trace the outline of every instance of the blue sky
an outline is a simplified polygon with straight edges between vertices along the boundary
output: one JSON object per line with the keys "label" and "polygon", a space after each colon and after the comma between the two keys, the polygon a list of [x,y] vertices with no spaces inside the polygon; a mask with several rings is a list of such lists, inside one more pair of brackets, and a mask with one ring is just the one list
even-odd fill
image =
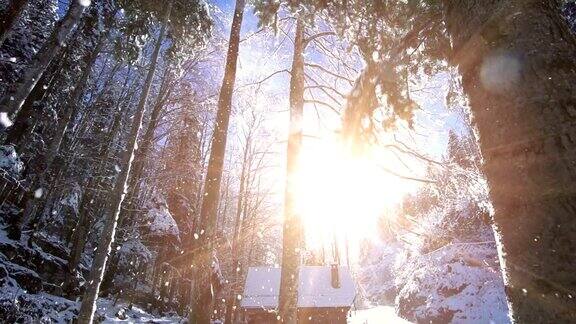
{"label": "blue sky", "polygon": [[[247,4],[243,19],[242,32],[244,33],[252,31],[257,28],[258,19],[253,13],[251,6]],[[231,15],[235,7],[235,1],[231,0],[214,0],[209,2],[219,7],[222,11]]]}

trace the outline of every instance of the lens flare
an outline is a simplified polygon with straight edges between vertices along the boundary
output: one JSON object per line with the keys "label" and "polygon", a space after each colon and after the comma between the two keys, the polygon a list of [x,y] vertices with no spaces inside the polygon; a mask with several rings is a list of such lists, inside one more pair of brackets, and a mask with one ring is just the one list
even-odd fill
{"label": "lens flare", "polygon": [[297,179],[297,188],[296,205],[305,227],[307,244],[309,248],[315,249],[331,244],[336,236],[339,245],[343,244],[342,240],[347,239],[351,245],[357,245],[364,239],[376,236],[378,219],[392,206],[398,203],[403,195],[410,190],[411,184],[387,173],[381,168],[382,164],[388,164],[392,163],[389,157],[368,152],[360,154],[350,154],[337,140],[322,140],[314,145],[306,146],[301,155],[300,166]]}

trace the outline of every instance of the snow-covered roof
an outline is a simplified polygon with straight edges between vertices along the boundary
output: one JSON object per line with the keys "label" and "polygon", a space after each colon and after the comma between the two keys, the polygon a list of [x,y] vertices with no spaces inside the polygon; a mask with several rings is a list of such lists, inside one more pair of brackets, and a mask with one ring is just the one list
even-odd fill
{"label": "snow-covered roof", "polygon": [[[341,266],[338,267],[339,280],[339,288],[332,287],[331,270],[331,266],[300,266],[298,292],[298,307],[303,308],[317,308],[348,307],[352,305],[355,297],[355,286],[348,268]],[[281,272],[281,268],[261,267],[249,267],[244,290],[241,302],[241,307],[246,308],[253,308],[274,309],[278,307],[278,300]]]}
{"label": "snow-covered roof", "polygon": [[241,302],[241,307],[248,308],[264,308],[268,309],[277,307],[278,301],[281,273],[280,268],[264,267],[249,267],[247,275],[244,290]]}

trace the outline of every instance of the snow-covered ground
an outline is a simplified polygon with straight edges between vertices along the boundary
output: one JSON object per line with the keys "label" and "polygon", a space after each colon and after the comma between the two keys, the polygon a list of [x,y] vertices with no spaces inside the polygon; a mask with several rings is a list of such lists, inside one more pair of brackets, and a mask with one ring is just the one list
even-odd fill
{"label": "snow-covered ground", "polygon": [[392,324],[396,324],[411,323],[397,316],[394,307],[390,306],[378,306],[376,307],[362,310],[352,311],[351,316],[348,321],[349,324],[378,324],[383,323]]}
{"label": "snow-covered ground", "polygon": [[[42,292],[37,294],[31,294],[16,287],[3,286],[0,290],[0,318],[9,322],[36,323],[71,323],[78,313],[80,303],[76,301],[71,301],[67,299]],[[97,302],[97,308],[95,316],[96,323],[114,323],[118,322],[133,323],[184,323],[185,319],[174,314],[162,316],[148,313],[136,305],[131,305],[121,300],[115,304],[111,299],[99,298]]]}
{"label": "snow-covered ground", "polygon": [[115,306],[112,301],[108,299],[98,299],[98,312],[104,316],[102,323],[114,323],[118,322],[137,323],[181,323],[185,322],[185,319],[176,315],[161,317],[152,315],[137,306],[129,306],[125,303],[119,303]]}
{"label": "snow-covered ground", "polygon": [[[49,273],[46,269],[57,269],[52,272],[62,272],[65,263],[63,259],[43,251],[41,247],[35,245],[31,248],[24,244],[29,238],[26,234],[21,241],[10,240],[5,232],[0,226],[0,323],[71,323],[78,313],[81,303],[77,300],[71,300],[48,293],[45,287],[54,287],[56,293],[62,289],[54,284],[54,280],[62,280],[53,273]],[[98,298],[95,318],[96,322],[101,323],[125,322],[132,323],[181,323],[185,321],[174,313],[152,314],[135,305],[134,306],[120,299],[116,304],[112,299]],[[35,270],[45,270],[39,273]]]}

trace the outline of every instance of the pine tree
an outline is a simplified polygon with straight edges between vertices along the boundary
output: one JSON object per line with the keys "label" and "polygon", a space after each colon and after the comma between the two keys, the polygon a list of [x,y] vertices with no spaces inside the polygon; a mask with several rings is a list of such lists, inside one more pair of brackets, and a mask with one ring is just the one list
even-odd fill
{"label": "pine tree", "polygon": [[212,242],[215,238],[217,211],[227,138],[232,105],[232,98],[235,82],[240,40],[240,34],[245,6],[245,0],[237,0],[233,17],[230,35],[223,82],[220,90],[217,113],[211,147],[204,188],[204,194],[201,207],[199,223],[202,230],[197,245],[205,252],[199,253],[194,279],[196,283],[197,296],[192,301],[193,305],[190,310],[189,323],[209,323],[211,314],[211,281],[206,276],[210,273],[209,269],[212,263]]}
{"label": "pine tree", "polygon": [[16,118],[24,102],[52,60],[60,51],[67,40],[69,35],[80,20],[86,7],[79,0],[73,0],[65,16],[55,27],[50,37],[33,59],[29,67],[27,67],[18,81],[9,90],[0,101],[0,116],[3,116],[5,122],[1,125],[4,129],[10,127],[12,123],[10,120]]}
{"label": "pine tree", "polygon": [[156,67],[160,50],[172,9],[173,0],[170,0],[166,7],[161,29],[153,52],[147,76],[134,119],[131,128],[128,145],[122,155],[121,162],[121,169],[111,196],[112,200],[106,213],[106,220],[91,268],[88,285],[83,297],[78,319],[78,323],[92,323],[96,306],[96,302],[105,271],[107,261],[115,235],[120,209],[126,193],[126,187],[131,169],[139,133],[142,126],[142,122],[145,108]]}
{"label": "pine tree", "polygon": [[294,40],[294,48],[290,84],[290,112],[289,135],[287,149],[287,170],[284,209],[282,270],[279,297],[279,309],[282,320],[287,323],[297,323],[297,306],[298,294],[297,290],[299,279],[299,270],[304,237],[301,216],[297,213],[296,204],[296,190],[298,186],[296,182],[296,174],[302,143],[303,129],[304,87],[304,60],[305,40],[304,36],[305,24],[302,17],[297,17],[297,22]]}
{"label": "pine tree", "polygon": [[24,10],[28,4],[28,0],[11,0],[7,8],[3,11],[0,20],[0,48],[4,42],[11,34],[18,20],[21,16]]}

